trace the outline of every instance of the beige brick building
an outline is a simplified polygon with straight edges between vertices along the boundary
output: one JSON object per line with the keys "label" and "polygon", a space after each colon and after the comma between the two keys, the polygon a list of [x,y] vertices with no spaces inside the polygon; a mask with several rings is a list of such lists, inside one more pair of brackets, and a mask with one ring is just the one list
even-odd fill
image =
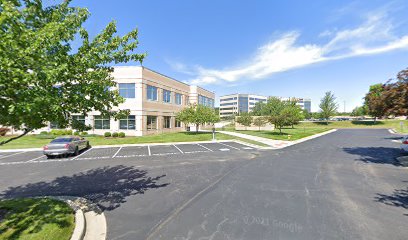
{"label": "beige brick building", "polygon": [[[176,113],[190,104],[202,104],[207,106],[214,107],[215,94],[197,86],[192,86],[169,77],[144,67],[134,66],[114,67],[113,77],[117,85],[116,87],[119,91],[120,95],[126,99],[124,103],[114,110],[123,109],[127,109],[131,112],[128,118],[116,121],[113,119],[105,118],[98,112],[90,112],[86,117],[79,115],[72,116],[93,128],[87,133],[102,134],[105,132],[125,132],[127,136],[140,136],[159,133],[172,132],[183,130],[185,126],[174,118]],[[58,127],[50,124],[47,130]]]}

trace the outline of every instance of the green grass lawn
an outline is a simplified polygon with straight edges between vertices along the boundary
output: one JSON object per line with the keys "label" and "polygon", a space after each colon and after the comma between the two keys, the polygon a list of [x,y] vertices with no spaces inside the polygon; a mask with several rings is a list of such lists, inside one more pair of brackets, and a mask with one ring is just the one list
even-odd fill
{"label": "green grass lawn", "polygon": [[12,239],[19,240],[36,240],[51,239],[66,240],[70,239],[75,225],[75,219],[73,210],[64,202],[46,198],[28,198],[22,199],[4,200],[0,201],[0,240]]}
{"label": "green grass lawn", "polygon": [[[178,132],[174,133],[168,133],[138,137],[112,138],[106,138],[102,136],[90,136],[85,138],[89,140],[92,146],[103,145],[128,144],[155,143],[180,142],[204,141],[208,141],[212,140],[212,133],[206,132],[201,132],[197,133],[193,132]],[[10,142],[0,147],[0,149],[34,148],[38,148],[44,146],[52,140],[50,139],[45,139],[40,135],[28,135],[18,139]],[[251,143],[256,144],[261,146],[265,146],[264,144],[249,140],[239,138],[219,133],[216,133],[216,140],[228,140],[237,139],[242,141]],[[7,139],[9,137],[0,137],[0,141]]]}
{"label": "green grass lawn", "polygon": [[[330,128],[366,128],[391,128],[399,132],[406,133],[408,133],[408,121],[406,120],[379,120],[375,122],[373,121],[341,121],[329,122],[328,126],[325,122],[303,122],[296,126],[299,128],[308,127],[317,128],[315,127]],[[402,122],[402,128],[400,124],[400,123]]]}
{"label": "green grass lawn", "polygon": [[[286,128],[282,129],[282,136],[277,128],[273,131],[254,131],[250,130],[244,131],[237,131],[232,127],[225,128],[224,130],[229,131],[233,131],[251,135],[273,139],[278,140],[295,140],[309,136],[326,131],[331,129],[354,128],[390,128],[395,130],[401,133],[408,133],[408,121],[404,120],[383,120],[379,121],[337,121],[329,122],[327,125],[326,122],[302,122],[296,125],[294,129],[290,128]],[[288,139],[288,135],[292,135],[290,139]],[[401,128],[401,122],[403,123]]]}
{"label": "green grass lawn", "polygon": [[[276,140],[289,140],[291,141],[296,140],[313,135],[319,133],[329,130],[331,129],[329,128],[312,128],[308,127],[310,128],[286,128],[282,129],[282,134],[279,133],[279,130],[271,131],[256,131],[252,130],[242,131],[234,131],[240,133],[257,136]],[[291,134],[290,138],[287,136]]]}

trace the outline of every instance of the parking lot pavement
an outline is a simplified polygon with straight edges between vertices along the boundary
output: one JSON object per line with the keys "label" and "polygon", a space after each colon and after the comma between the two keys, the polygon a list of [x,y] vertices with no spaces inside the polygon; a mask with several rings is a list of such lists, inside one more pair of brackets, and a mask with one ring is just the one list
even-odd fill
{"label": "parking lot pavement", "polygon": [[133,146],[93,148],[82,151],[78,156],[62,158],[48,159],[43,155],[42,151],[18,152],[8,152],[0,153],[0,165],[5,165],[29,163],[54,162],[60,162],[78,160],[105,159],[124,158],[132,158],[169,155],[186,154],[196,154],[206,152],[233,151],[239,151],[252,150],[255,148],[239,143],[230,141],[228,142],[195,143],[171,144],[155,145],[137,146]]}

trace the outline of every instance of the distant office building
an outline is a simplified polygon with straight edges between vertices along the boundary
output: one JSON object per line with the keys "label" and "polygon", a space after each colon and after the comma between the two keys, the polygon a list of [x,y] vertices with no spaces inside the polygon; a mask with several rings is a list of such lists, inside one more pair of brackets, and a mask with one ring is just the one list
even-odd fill
{"label": "distant office building", "polygon": [[236,115],[243,112],[248,112],[252,111],[253,108],[257,102],[266,102],[267,98],[266,96],[257,95],[251,94],[228,94],[230,95],[225,95],[220,97],[220,106],[219,110],[220,114],[220,117],[225,117],[229,116]]}
{"label": "distant office building", "polygon": [[311,112],[311,99],[309,98],[300,98],[294,97],[288,98],[278,97],[282,100],[296,99],[295,100],[297,101],[297,105],[301,107],[303,109],[309,111],[307,112]]}

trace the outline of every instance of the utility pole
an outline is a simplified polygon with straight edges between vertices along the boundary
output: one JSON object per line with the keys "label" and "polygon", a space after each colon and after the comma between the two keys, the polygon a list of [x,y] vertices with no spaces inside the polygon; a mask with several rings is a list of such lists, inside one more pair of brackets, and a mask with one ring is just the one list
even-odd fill
{"label": "utility pole", "polygon": [[344,113],[346,113],[346,101],[344,101]]}

